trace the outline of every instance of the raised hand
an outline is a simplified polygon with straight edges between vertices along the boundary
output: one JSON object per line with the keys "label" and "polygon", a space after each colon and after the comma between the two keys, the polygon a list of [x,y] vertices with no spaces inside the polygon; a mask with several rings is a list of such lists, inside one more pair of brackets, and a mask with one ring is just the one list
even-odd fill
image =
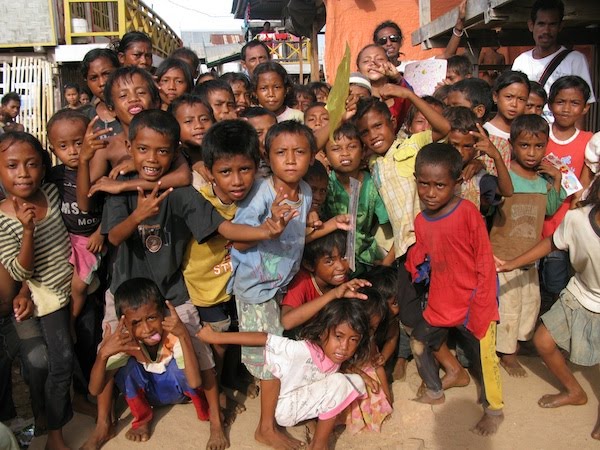
{"label": "raised hand", "polygon": [[179,338],[180,338],[188,334],[187,330],[185,326],[181,320],[175,308],[170,301],[166,300],[166,305],[169,311],[170,315],[165,317],[162,322],[163,330],[174,335]]}
{"label": "raised hand", "polygon": [[470,130],[469,134],[475,137],[477,141],[475,145],[475,149],[484,154],[492,158],[500,155],[498,150],[494,144],[491,141],[481,125],[478,122],[476,125],[479,132],[471,131]]}
{"label": "raised hand", "polygon": [[334,293],[336,298],[354,298],[364,300],[368,299],[367,295],[366,295],[357,291],[362,287],[369,287],[372,285],[369,281],[362,279],[352,279],[334,288]]}
{"label": "raised hand", "polygon": [[23,226],[23,230],[32,231],[35,229],[35,208],[33,204],[29,203],[25,203],[19,204],[18,200],[13,197],[13,207],[17,218]]}
{"label": "raised hand", "polygon": [[556,178],[561,179],[562,175],[561,171],[557,168],[551,164],[545,161],[542,161],[536,170],[538,174],[542,175],[546,175],[551,177],[555,180],[558,179]]}
{"label": "raised hand", "polygon": [[89,124],[86,130],[82,147],[79,156],[79,160],[83,162],[89,162],[98,150],[104,148],[109,144],[108,140],[101,138],[112,132],[112,128],[107,128],[94,131],[94,127],[100,117],[95,116]]}
{"label": "raised hand", "polygon": [[100,344],[99,353],[105,358],[106,358],[119,353],[128,353],[140,350],[139,345],[134,340],[132,336],[127,329],[125,325],[125,316],[121,316],[114,333],[111,331],[110,324],[106,324],[104,330],[102,341]]}
{"label": "raised hand", "polygon": [[160,180],[147,196],[146,195],[141,187],[137,186],[138,196],[138,203],[134,213],[138,222],[141,222],[147,218],[155,216],[159,212],[161,203],[174,188],[170,188],[166,190],[161,194],[158,194],[161,183]]}
{"label": "raised hand", "polygon": [[288,195],[283,193],[283,188],[279,188],[275,198],[272,203],[271,208],[271,217],[275,219],[279,219],[279,218],[289,214],[292,209],[290,205],[284,202],[288,197]]}

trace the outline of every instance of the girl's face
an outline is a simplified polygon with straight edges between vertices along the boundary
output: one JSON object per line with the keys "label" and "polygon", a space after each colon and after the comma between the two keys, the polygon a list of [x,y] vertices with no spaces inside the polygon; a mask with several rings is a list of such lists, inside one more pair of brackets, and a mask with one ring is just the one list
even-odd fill
{"label": "girl's face", "polygon": [[88,92],[82,92],[79,97],[79,100],[82,105],[84,105],[90,102],[90,99],[88,94],[86,93]]}
{"label": "girl's face", "polygon": [[339,249],[335,248],[328,254],[324,255],[317,259],[313,273],[315,280],[321,291],[325,291],[337,286],[338,286],[347,281],[348,277],[347,276],[349,269],[348,262],[343,254],[340,253]]}
{"label": "girl's face", "polygon": [[378,81],[384,79],[385,77],[382,67],[384,63],[388,61],[388,58],[383,47],[372,46],[362,51],[358,63],[358,70],[371,81]]}
{"label": "girl's face", "polygon": [[135,66],[148,71],[152,66],[152,46],[149,42],[137,41],[130,44],[128,48],[125,51],[118,54],[119,62],[124,66]]}
{"label": "girl's face", "polygon": [[303,93],[300,93],[296,95],[296,106],[295,108],[303,112],[305,112],[308,108],[312,101],[311,97]]}
{"label": "girl's face", "polygon": [[353,329],[346,321],[340,324],[327,330],[321,338],[321,347],[325,355],[333,362],[337,364],[341,364],[346,361],[352,358],[356,351],[361,341],[362,336]]}
{"label": "girl's face", "polygon": [[425,131],[431,128],[430,124],[422,113],[418,111],[415,115],[410,125],[408,130],[411,134],[415,134],[420,132]]}
{"label": "girl's face", "polygon": [[127,125],[131,123],[133,116],[144,110],[154,107],[148,85],[145,79],[140,74],[135,74],[130,78],[123,78],[116,80],[113,85],[111,94],[114,105],[114,112],[117,118],[122,124]]}
{"label": "girl's face", "polygon": [[160,78],[158,83],[161,100],[164,104],[169,105],[174,100],[185,93],[189,87],[182,71],[178,68],[171,68],[165,72],[165,74]]}
{"label": "girl's face", "polygon": [[493,101],[497,104],[498,112],[504,119],[510,122],[520,115],[524,114],[525,109],[529,95],[528,86],[522,83],[513,83],[498,91],[493,93]]}
{"label": "girl's face", "polygon": [[250,106],[251,101],[250,96],[250,92],[246,89],[246,85],[241,81],[237,81],[230,84],[234,95],[236,106],[236,111],[238,115]]}
{"label": "girl's face", "polygon": [[213,123],[210,113],[206,107],[201,103],[196,103],[192,104],[183,104],[177,109],[174,115],[180,126],[181,133],[180,136],[181,141],[185,144],[196,146],[201,146],[205,134]]}
{"label": "girl's face", "polygon": [[86,79],[88,87],[94,96],[104,101],[104,87],[110,75],[116,68],[108,58],[98,58],[90,63]]}
{"label": "girl's face", "polygon": [[286,92],[284,81],[277,72],[267,72],[259,75],[255,93],[259,104],[268,110],[278,115],[282,113],[285,109],[284,103]]}
{"label": "girl's face", "polygon": [[318,102],[322,103],[326,103],[328,99],[329,93],[329,91],[325,89],[321,89],[315,92],[316,100]]}
{"label": "girl's face", "polygon": [[64,93],[65,99],[68,105],[72,107],[79,105],[79,94],[75,88],[67,88]]}
{"label": "girl's face", "polygon": [[329,120],[329,114],[326,108],[322,106],[313,106],[305,111],[305,118],[304,123],[313,131],[323,127],[328,124]]}
{"label": "girl's face", "polygon": [[6,193],[10,196],[18,199],[27,200],[36,194],[40,187],[45,173],[45,169],[41,155],[30,145],[26,142],[12,141],[9,140],[4,142],[2,147],[0,147],[0,179]]}

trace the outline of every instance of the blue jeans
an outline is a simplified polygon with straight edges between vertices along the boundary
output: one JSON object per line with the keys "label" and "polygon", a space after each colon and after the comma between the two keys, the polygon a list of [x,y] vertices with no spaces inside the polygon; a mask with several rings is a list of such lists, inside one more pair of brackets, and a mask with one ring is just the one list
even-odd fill
{"label": "blue jeans", "polygon": [[558,295],[567,285],[570,278],[569,267],[570,267],[569,256],[568,252],[560,250],[556,250],[547,255],[542,261],[541,277],[542,279],[542,287],[547,291],[552,294]]}

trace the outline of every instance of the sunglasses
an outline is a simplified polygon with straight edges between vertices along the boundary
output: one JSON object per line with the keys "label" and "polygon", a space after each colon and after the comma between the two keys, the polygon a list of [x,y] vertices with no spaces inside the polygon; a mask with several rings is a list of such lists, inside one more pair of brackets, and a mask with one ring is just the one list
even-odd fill
{"label": "sunglasses", "polygon": [[377,43],[380,45],[385,45],[388,40],[394,43],[396,43],[400,41],[400,36],[398,35],[393,34],[391,35],[382,37],[377,40]]}

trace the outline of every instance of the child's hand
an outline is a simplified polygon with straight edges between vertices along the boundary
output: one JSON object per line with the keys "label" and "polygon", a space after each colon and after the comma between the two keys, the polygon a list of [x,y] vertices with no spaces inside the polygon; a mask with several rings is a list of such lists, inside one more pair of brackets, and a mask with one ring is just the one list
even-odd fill
{"label": "child's hand", "polygon": [[23,321],[31,317],[33,313],[34,309],[34,305],[30,296],[26,296],[19,293],[13,300],[13,310],[16,322],[20,322]]}
{"label": "child's hand", "polygon": [[126,316],[121,316],[114,333],[111,332],[110,325],[106,323],[103,336],[98,353],[99,356],[106,359],[111,356],[120,353],[128,353],[140,350],[139,346],[133,339],[133,338],[127,329],[124,322]]}
{"label": "child's hand", "polygon": [[560,180],[562,176],[561,171],[551,164],[543,160],[536,169],[537,173],[541,175],[546,175],[553,178],[553,180]]}
{"label": "child's hand", "polygon": [[461,175],[462,179],[466,182],[470,180],[474,176],[484,168],[483,163],[479,160],[473,159],[464,167]]}
{"label": "child's hand", "polygon": [[371,362],[375,368],[383,366],[386,362],[384,357],[379,351],[375,351],[377,352],[371,357]]}
{"label": "child's hand", "polygon": [[112,128],[101,129],[94,132],[94,126],[99,119],[96,115],[89,124],[86,131],[82,147],[79,156],[80,161],[84,162],[88,162],[92,159],[96,152],[98,150],[106,147],[109,143],[107,139],[102,137],[112,132]]}
{"label": "child's hand", "polygon": [[342,284],[334,288],[334,294],[337,299],[342,298],[354,298],[363,300],[367,300],[369,298],[365,294],[358,292],[358,289],[362,287],[369,287],[372,285],[369,281],[362,279],[353,279]]}
{"label": "child's hand", "polygon": [[123,181],[118,181],[109,177],[103,176],[94,183],[89,190],[88,197],[91,197],[98,192],[103,192],[115,195],[123,192],[124,185]]}
{"label": "child's hand", "polygon": [[138,192],[138,204],[133,214],[137,222],[140,223],[147,218],[155,216],[159,212],[161,203],[174,188],[167,189],[166,191],[159,195],[158,194],[161,183],[159,180],[153,190],[146,196],[142,188],[138,186],[137,188]]}
{"label": "child's hand", "polygon": [[17,199],[13,197],[13,207],[17,218],[23,226],[24,231],[33,231],[35,228],[35,208],[33,204],[29,203],[23,203],[20,205]]}
{"label": "child's hand", "polygon": [[162,322],[162,326],[165,331],[172,334],[178,338],[182,338],[188,334],[186,327],[180,319],[177,313],[175,308],[170,301],[167,300],[166,303],[168,310],[169,308],[170,315],[164,318]]}
{"label": "child's hand", "polygon": [[348,231],[352,229],[351,224],[351,219],[349,214],[341,214],[334,217],[335,221],[336,227],[339,230]]}
{"label": "child's hand", "polygon": [[129,158],[124,160],[115,166],[110,172],[108,177],[114,180],[116,180],[119,175],[124,175],[128,173],[135,172],[135,168],[133,159]]}
{"label": "child's hand", "polygon": [[412,91],[407,88],[395,84],[387,83],[379,89],[379,94],[383,101],[389,98],[407,98]]}
{"label": "child's hand", "polygon": [[89,238],[88,243],[86,247],[88,251],[92,253],[97,254],[101,253],[104,245],[105,236],[100,232],[100,226],[99,228],[91,234]]}
{"label": "child's hand", "polygon": [[345,102],[345,111],[342,117],[342,121],[349,121],[355,114],[357,110],[357,104],[359,100],[358,96],[350,94],[347,98]]}
{"label": "child's hand", "polygon": [[283,202],[288,198],[287,194],[283,194],[283,188],[280,188],[276,195],[275,199],[273,201],[271,207],[271,217],[276,218],[287,215],[292,209],[290,205]]}
{"label": "child's hand", "polygon": [[208,344],[212,344],[214,343],[214,339],[218,334],[218,332],[216,332],[208,325],[203,325],[200,330],[196,333],[196,335],[199,339]]}
{"label": "child's hand", "polygon": [[362,371],[361,371],[360,375],[369,391],[376,394],[379,392],[380,386],[378,381],[372,378],[368,375]]}
{"label": "child's hand", "polygon": [[516,267],[512,261],[513,260],[505,261],[500,259],[494,255],[494,260],[496,267],[496,271],[499,272],[508,272],[516,269]]}
{"label": "child's hand", "polygon": [[401,75],[396,68],[391,62],[387,61],[385,61],[381,66],[383,70],[383,74],[388,78],[397,82],[401,79]]}
{"label": "child's hand", "polygon": [[478,122],[476,125],[479,132],[471,131],[470,130],[469,134],[475,137],[477,141],[474,147],[476,150],[492,158],[500,157],[499,151],[491,141],[481,125]]}
{"label": "child's hand", "polygon": [[292,212],[282,215],[280,215],[278,219],[271,217],[266,219],[266,220],[260,227],[266,230],[268,234],[268,239],[275,239],[279,237],[283,232],[288,223],[294,218],[298,216],[299,212],[295,208]]}

